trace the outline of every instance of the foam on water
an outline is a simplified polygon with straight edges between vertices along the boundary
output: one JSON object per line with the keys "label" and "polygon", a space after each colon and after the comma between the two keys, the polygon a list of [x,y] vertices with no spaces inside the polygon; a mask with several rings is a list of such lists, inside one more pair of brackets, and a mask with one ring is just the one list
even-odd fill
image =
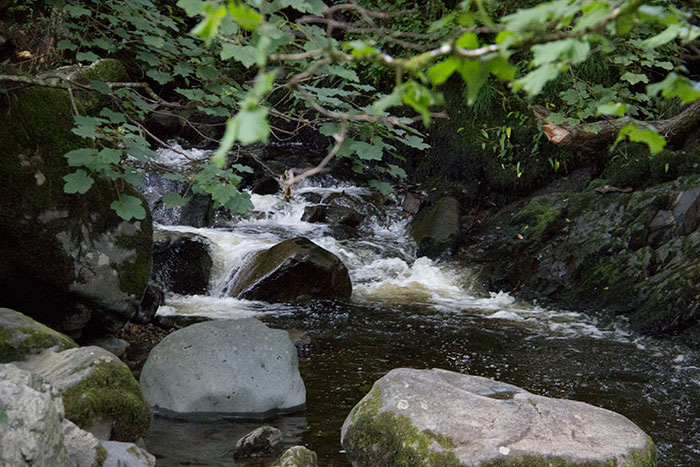
{"label": "foam on water", "polygon": [[[409,220],[397,208],[387,209],[385,217],[368,216],[359,227],[359,238],[339,240],[330,236],[330,225],[301,221],[304,209],[313,204],[305,200],[304,193],[316,193],[322,196],[341,192],[358,197],[367,193],[366,189],[349,186],[323,187],[306,183],[297,188],[295,201],[285,203],[279,195],[250,195],[254,208],[252,213],[234,220],[228,227],[203,229],[183,226],[157,226],[163,229],[197,233],[212,241],[214,264],[209,297],[168,296],[168,304],[179,312],[204,314],[220,317],[251,313],[284,311],[284,307],[257,303],[251,306],[248,302],[224,296],[235,272],[254,252],[269,248],[283,240],[302,235],[338,256],[348,268],[353,285],[352,301],[358,302],[396,304],[423,304],[444,312],[476,314],[484,318],[505,321],[515,325],[541,329],[556,338],[577,335],[596,337],[608,336],[622,341],[629,337],[626,327],[616,322],[602,330],[595,320],[583,314],[550,310],[521,303],[505,292],[485,292],[479,287],[471,269],[455,263],[437,262],[428,257],[415,257],[416,245],[408,233]],[[173,312],[166,308],[162,312]]]}

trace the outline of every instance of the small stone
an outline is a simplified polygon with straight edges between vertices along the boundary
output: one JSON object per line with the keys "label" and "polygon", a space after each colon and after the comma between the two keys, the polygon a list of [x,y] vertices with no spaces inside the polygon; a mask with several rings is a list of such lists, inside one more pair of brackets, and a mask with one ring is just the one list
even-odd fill
{"label": "small stone", "polygon": [[234,454],[234,458],[239,459],[261,457],[273,457],[281,450],[283,436],[279,429],[269,426],[262,426],[245,435],[237,442]]}
{"label": "small stone", "polygon": [[293,446],[285,451],[277,462],[271,467],[318,467],[318,461],[316,453],[314,451],[310,450],[303,446]]}

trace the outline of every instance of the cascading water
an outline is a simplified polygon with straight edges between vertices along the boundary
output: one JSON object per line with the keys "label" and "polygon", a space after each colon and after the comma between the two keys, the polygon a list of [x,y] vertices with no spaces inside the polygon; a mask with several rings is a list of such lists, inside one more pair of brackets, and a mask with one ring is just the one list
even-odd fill
{"label": "cascading water", "polygon": [[[277,195],[252,195],[254,210],[222,227],[202,228],[174,225],[157,225],[157,229],[198,233],[211,241],[214,264],[207,296],[168,295],[159,315],[178,314],[230,319],[256,316],[272,327],[305,329],[314,337],[315,347],[310,356],[301,360],[300,368],[307,388],[307,411],[269,422],[285,431],[288,444],[301,443],[318,452],[321,466],[347,466],[339,441],[340,425],[353,406],[370,388],[372,383],[392,368],[406,366],[420,368],[436,367],[499,379],[539,394],[580,400],[624,414],[650,434],[659,447],[661,465],[696,465],[700,460],[700,369],[695,365],[698,355],[678,343],[636,336],[629,331],[624,321],[521,304],[506,293],[482,291],[469,268],[456,262],[441,262],[415,257],[416,246],[408,234],[408,218],[397,208],[370,209],[354,235],[338,235],[333,225],[301,221],[305,208],[335,192],[360,199],[370,196],[368,189],[325,182],[296,187],[294,202],[286,203]],[[268,304],[228,297],[226,293],[236,270],[251,253],[301,235],[340,257],[350,272],[354,290],[350,303],[313,302],[301,305]],[[167,465],[190,462],[208,465],[234,465],[230,452],[236,438],[257,425],[224,421],[206,425],[158,420],[145,440],[148,448]],[[180,440],[190,439],[185,447]]]}

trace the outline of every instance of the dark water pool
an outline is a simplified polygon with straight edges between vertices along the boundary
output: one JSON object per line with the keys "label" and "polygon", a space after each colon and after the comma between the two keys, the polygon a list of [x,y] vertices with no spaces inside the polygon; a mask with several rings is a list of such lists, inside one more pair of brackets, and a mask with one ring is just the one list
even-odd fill
{"label": "dark water pool", "polygon": [[[321,467],[348,466],[340,442],[340,427],[353,406],[368,392],[375,381],[391,369],[399,367],[440,368],[493,378],[519,386],[539,395],[579,400],[621,413],[642,427],[658,444],[661,466],[700,466],[700,366],[697,353],[671,341],[644,339],[612,333],[600,338],[561,334],[524,323],[485,318],[482,313],[436,311],[419,305],[382,305],[317,304],[288,315],[269,315],[261,317],[270,327],[306,329],[314,339],[314,350],[300,361],[300,369],[307,388],[307,408],[304,412],[268,421],[285,433],[287,445],[302,444],[317,452]],[[147,448],[159,457],[159,465],[236,465],[230,454],[237,439],[261,424],[224,421],[213,424],[195,424],[157,420],[145,440]],[[269,460],[264,462],[237,465],[269,465]]]}

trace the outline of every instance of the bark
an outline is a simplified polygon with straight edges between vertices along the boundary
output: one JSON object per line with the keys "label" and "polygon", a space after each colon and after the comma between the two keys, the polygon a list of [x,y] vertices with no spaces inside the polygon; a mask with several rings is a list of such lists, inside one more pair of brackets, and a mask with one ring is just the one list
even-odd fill
{"label": "bark", "polygon": [[[585,123],[573,126],[566,124],[556,125],[546,119],[550,112],[541,106],[532,106],[533,113],[542,125],[542,129],[549,141],[561,147],[587,153],[595,153],[606,149],[616,140],[619,130],[630,122],[628,119],[619,119],[603,120],[592,123]],[[665,137],[670,144],[680,142],[692,132],[700,127],[700,98],[689,105],[681,112],[675,116],[668,119],[646,122],[655,128],[659,133]]]}

